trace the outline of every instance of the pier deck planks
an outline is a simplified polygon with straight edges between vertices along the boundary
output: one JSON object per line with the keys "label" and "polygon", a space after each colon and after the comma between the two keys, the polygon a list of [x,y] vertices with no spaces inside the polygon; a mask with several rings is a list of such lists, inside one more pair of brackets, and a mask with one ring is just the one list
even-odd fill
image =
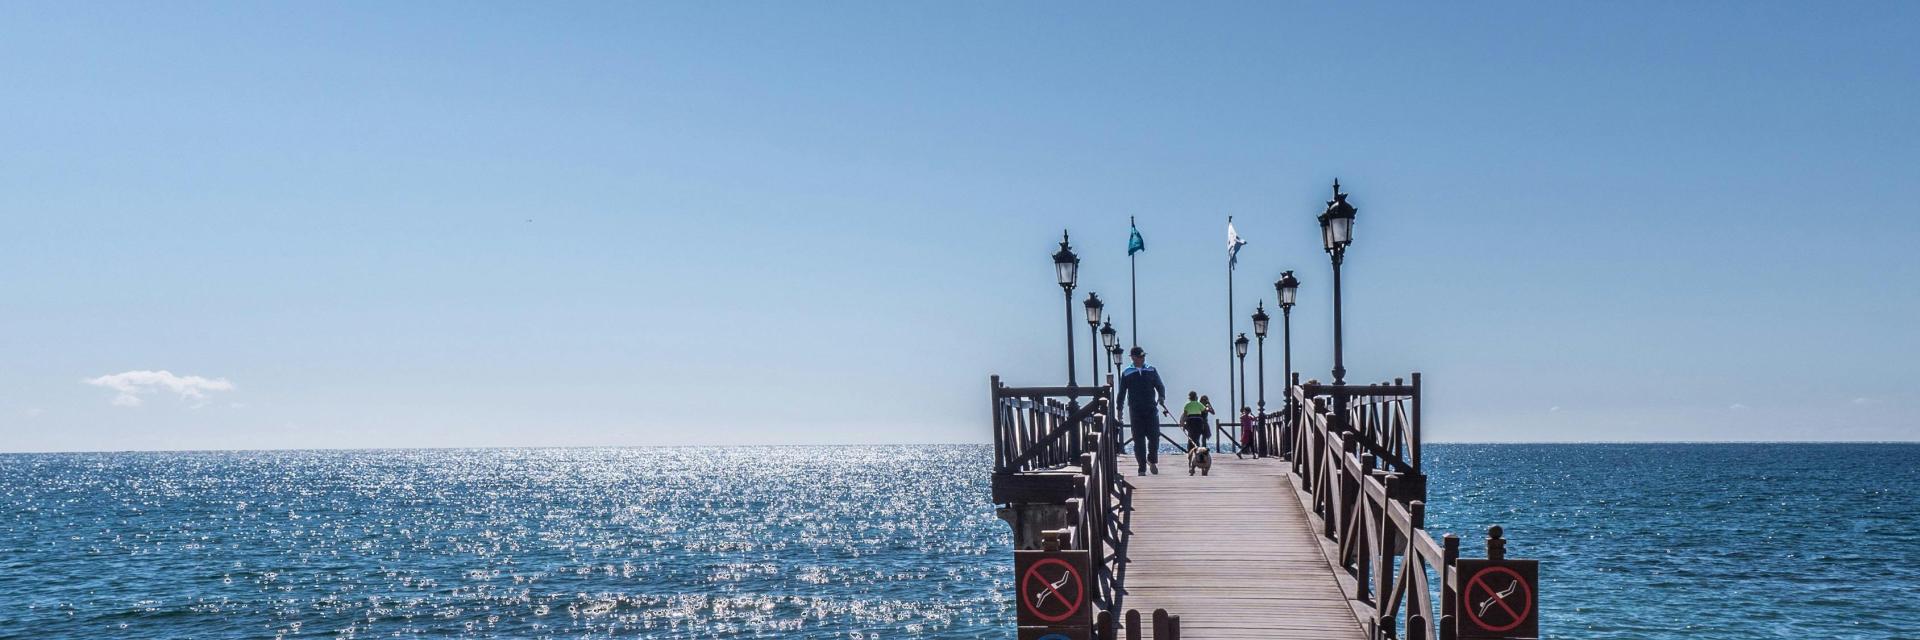
{"label": "pier deck planks", "polygon": [[[1163,456],[1162,474],[1126,478],[1135,485],[1124,607],[1147,613],[1158,607],[1180,616],[1182,640],[1212,640],[1246,638],[1334,640],[1365,640],[1358,620],[1344,597],[1286,474],[1287,464],[1276,459],[1237,460],[1230,454],[1215,454],[1211,476],[1188,476],[1183,455]],[[1131,456],[1123,458],[1122,469],[1131,475]]]}

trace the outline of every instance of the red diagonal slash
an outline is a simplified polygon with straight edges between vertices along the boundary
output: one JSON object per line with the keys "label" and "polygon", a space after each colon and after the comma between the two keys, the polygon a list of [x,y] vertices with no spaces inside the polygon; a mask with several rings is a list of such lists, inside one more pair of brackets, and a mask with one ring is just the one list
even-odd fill
{"label": "red diagonal slash", "polygon": [[1513,617],[1517,621],[1523,618],[1523,616],[1506,603],[1504,599],[1499,594],[1483,581],[1479,575],[1476,575],[1472,581],[1470,586],[1476,586],[1485,591],[1488,595],[1493,596],[1491,599],[1493,603],[1496,603]]}
{"label": "red diagonal slash", "polygon": [[[1070,599],[1059,588],[1068,582],[1076,580],[1079,573],[1068,563],[1056,558],[1046,558],[1029,567],[1021,577],[1023,589],[1030,587],[1029,583],[1041,587],[1033,595],[1030,602],[1025,599],[1021,602],[1023,608],[1037,617],[1048,622],[1059,622],[1070,618],[1080,609],[1084,595],[1085,584],[1076,584],[1076,595]],[[1039,608],[1049,596],[1058,598],[1065,610],[1057,615],[1052,615],[1042,612]],[[1040,571],[1041,567],[1048,565],[1059,565],[1063,572],[1057,584],[1052,584]]]}
{"label": "red diagonal slash", "polygon": [[1064,572],[1058,581],[1051,583],[1047,583],[1043,577],[1036,572],[1035,575],[1039,580],[1045,591],[1036,595],[1034,606],[1036,609],[1043,604],[1048,595],[1058,598],[1063,603],[1067,602],[1066,597],[1058,591],[1059,587],[1064,585],[1071,577],[1070,572]]}

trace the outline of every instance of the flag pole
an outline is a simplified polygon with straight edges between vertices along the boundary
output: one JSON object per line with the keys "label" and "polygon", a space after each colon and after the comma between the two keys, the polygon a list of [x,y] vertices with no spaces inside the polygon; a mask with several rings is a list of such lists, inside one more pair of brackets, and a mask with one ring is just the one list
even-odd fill
{"label": "flag pole", "polygon": [[[1227,282],[1228,286],[1227,307],[1228,326],[1227,339],[1229,350],[1229,382],[1228,386],[1229,398],[1229,414],[1237,410],[1234,400],[1234,362],[1233,327],[1233,284],[1234,258],[1238,248],[1233,246],[1234,238],[1229,237],[1229,259],[1227,267]],[[1229,215],[1228,220],[1229,231],[1232,230],[1233,217]],[[1217,437],[1215,445],[1219,445]]]}
{"label": "flag pole", "polygon": [[[1130,263],[1130,299],[1132,318],[1130,324],[1132,332],[1132,346],[1138,348],[1137,291],[1137,269],[1136,252],[1130,246],[1128,254]],[[1130,229],[1137,229],[1134,216],[1130,216]]]}

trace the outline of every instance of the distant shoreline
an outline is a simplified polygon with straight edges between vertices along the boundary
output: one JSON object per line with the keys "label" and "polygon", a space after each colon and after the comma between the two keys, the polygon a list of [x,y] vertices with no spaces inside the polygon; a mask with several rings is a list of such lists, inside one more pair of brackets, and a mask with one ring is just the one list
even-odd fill
{"label": "distant shoreline", "polygon": [[[885,447],[920,447],[991,446],[989,442],[937,442],[933,443],[832,443],[743,445],[739,444],[615,445],[561,446],[483,446],[343,448],[231,449],[78,450],[58,451],[0,451],[0,456],[159,453],[269,453],[338,452],[450,451],[498,450],[665,449],[713,448],[732,449],[821,447],[832,448]],[[1593,441],[1434,441],[1426,444],[1445,446],[1557,446],[1579,445],[1646,446],[1675,445],[1853,445],[1920,446],[1920,440],[1737,440],[1611,441],[1597,440]]]}

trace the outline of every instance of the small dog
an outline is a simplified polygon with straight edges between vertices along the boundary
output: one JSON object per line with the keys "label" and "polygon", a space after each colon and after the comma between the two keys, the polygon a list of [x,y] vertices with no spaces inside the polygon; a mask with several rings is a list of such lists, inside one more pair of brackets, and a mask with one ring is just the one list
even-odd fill
{"label": "small dog", "polygon": [[1211,465],[1211,452],[1206,446],[1194,445],[1187,452],[1189,463],[1189,476],[1195,475],[1196,470],[1200,476],[1209,476]]}

